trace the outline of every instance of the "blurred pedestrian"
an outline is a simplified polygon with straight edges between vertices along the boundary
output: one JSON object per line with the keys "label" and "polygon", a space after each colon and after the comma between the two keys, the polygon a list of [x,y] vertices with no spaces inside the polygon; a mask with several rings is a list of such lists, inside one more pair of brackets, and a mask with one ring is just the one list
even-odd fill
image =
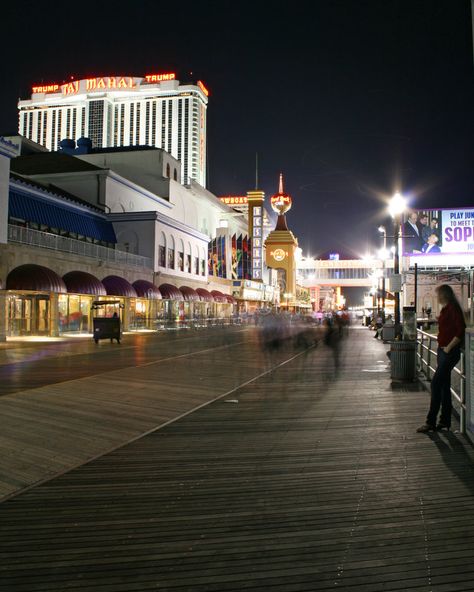
{"label": "blurred pedestrian", "polygon": [[[451,287],[444,283],[436,289],[439,302],[442,307],[438,321],[438,341],[437,368],[431,382],[431,404],[425,423],[417,429],[417,432],[425,433],[437,430],[450,429],[452,405],[451,396],[451,372],[460,359],[461,347],[463,345],[466,326],[462,309]],[[441,411],[440,421],[436,423],[440,407]]]}

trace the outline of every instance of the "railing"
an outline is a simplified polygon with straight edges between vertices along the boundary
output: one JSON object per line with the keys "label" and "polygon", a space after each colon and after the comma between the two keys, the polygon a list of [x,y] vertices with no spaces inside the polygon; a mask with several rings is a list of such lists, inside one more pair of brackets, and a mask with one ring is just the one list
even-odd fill
{"label": "railing", "polygon": [[[417,333],[417,356],[420,364],[419,368],[425,375],[427,380],[431,380],[432,376],[436,370],[437,349],[437,337],[418,328]],[[461,433],[465,434],[466,428],[466,398],[465,394],[466,390],[465,361],[464,352],[461,351],[461,355],[459,363],[453,370],[451,385],[451,392],[457,404],[457,408],[455,407],[459,414],[460,428]],[[436,343],[433,348],[432,343]]]}
{"label": "railing", "polygon": [[152,262],[151,258],[109,248],[99,245],[33,229],[9,224],[8,227],[8,241],[20,243],[42,248],[65,252],[108,262],[147,268],[152,268]]}

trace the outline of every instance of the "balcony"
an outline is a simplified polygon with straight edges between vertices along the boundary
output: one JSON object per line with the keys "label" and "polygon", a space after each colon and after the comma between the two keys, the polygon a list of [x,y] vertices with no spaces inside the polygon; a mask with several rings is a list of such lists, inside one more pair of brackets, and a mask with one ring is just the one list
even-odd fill
{"label": "balcony", "polygon": [[49,249],[55,251],[65,252],[97,260],[124,265],[128,265],[136,267],[153,269],[153,264],[151,258],[109,248],[99,245],[32,229],[9,224],[8,227],[8,242],[20,243],[40,248]]}

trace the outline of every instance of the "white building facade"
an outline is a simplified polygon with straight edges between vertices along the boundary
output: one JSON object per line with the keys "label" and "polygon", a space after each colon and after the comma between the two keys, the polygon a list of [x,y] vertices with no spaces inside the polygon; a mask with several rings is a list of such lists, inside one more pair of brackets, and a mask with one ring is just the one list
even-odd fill
{"label": "white building facade", "polygon": [[109,148],[136,145],[147,145],[163,149],[181,162],[180,178],[185,185],[194,180],[202,186],[206,187],[206,120],[208,92],[201,80],[194,84],[181,84],[174,73],[150,74],[141,77],[126,77],[118,76],[90,78],[63,83],[33,86],[30,100],[19,100],[19,134],[53,151],[58,150],[60,142],[65,139],[77,140],[83,137],[91,138],[93,148]]}

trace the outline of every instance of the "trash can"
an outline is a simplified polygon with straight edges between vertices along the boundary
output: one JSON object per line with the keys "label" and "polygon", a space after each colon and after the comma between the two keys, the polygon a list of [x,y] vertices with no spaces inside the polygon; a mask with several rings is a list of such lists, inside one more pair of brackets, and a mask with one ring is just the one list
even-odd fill
{"label": "trash can", "polygon": [[414,381],[416,378],[416,341],[392,341],[390,350],[391,372],[391,379],[397,381]]}
{"label": "trash can", "polygon": [[390,341],[394,339],[395,337],[395,326],[392,322],[391,324],[387,323],[383,325],[382,332],[382,340],[385,341]]}

